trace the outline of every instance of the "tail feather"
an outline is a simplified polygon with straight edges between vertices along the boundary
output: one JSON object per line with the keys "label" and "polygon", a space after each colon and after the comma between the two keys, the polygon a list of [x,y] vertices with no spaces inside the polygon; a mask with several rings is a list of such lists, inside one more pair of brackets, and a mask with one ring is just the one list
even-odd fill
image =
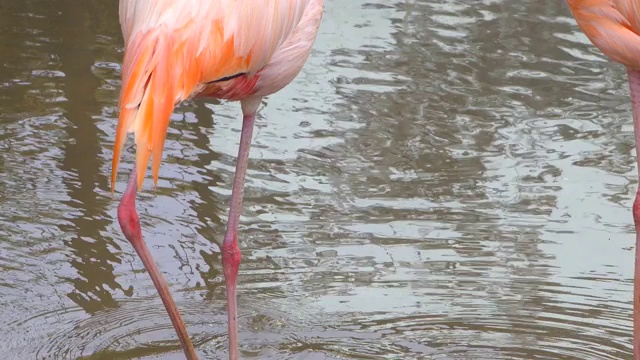
{"label": "tail feather", "polygon": [[149,32],[131,40],[126,49],[125,53],[123,71],[123,86],[120,98],[120,115],[116,135],[112,165],[111,189],[113,193],[122,150],[128,133],[135,132],[136,154],[137,184],[141,189],[149,161],[152,156],[152,172],[155,186],[157,186],[158,174],[167,131],[171,114],[176,102],[176,85],[175,68],[179,66],[173,62],[170,52],[172,45],[171,35],[155,32]]}
{"label": "tail feather", "polygon": [[124,58],[119,122],[117,128],[112,164],[111,191],[113,192],[123,146],[128,133],[135,132],[137,183],[141,189],[149,161],[151,158],[154,183],[156,187],[160,164],[170,117],[176,103],[192,96],[203,89],[201,85],[229,76],[247,72],[252,65],[253,49],[242,55],[235,54],[236,42],[235,34],[226,36],[221,19],[205,29],[198,29],[195,24],[189,23],[183,28],[178,30],[167,27],[155,27],[145,33],[132,33],[128,39]]}
{"label": "tail feather", "polygon": [[[152,172],[155,186],[157,186],[157,181],[162,154],[171,114],[173,111],[176,100],[176,79],[173,75],[172,70],[179,68],[172,63],[173,57],[169,55],[170,45],[161,41],[158,45],[157,53],[164,61],[159,62],[152,76],[153,85],[150,89],[153,100],[153,115],[155,119],[151,132]],[[144,137],[141,142],[145,141]]]}

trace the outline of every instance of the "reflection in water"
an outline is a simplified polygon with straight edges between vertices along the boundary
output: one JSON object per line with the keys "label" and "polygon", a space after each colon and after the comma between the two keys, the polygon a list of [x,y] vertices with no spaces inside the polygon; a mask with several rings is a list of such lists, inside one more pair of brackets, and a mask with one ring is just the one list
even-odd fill
{"label": "reflection in water", "polygon": [[[266,359],[308,358],[561,359],[621,359],[630,357],[632,230],[629,208],[635,187],[632,126],[629,117],[624,70],[606,62],[579,31],[562,1],[483,1],[329,1],[314,53],[302,74],[291,86],[269,99],[259,118],[250,164],[241,230],[243,261],[239,284],[240,322],[243,357]],[[180,356],[179,345],[153,286],[113,220],[123,178],[113,199],[107,185],[115,123],[122,51],[115,3],[29,0],[18,2],[0,0],[0,172],[0,301],[3,323],[0,348],[15,358],[170,359]],[[158,189],[147,186],[138,198],[145,235],[171,287],[203,358],[224,358],[226,351],[224,293],[218,247],[224,228],[240,128],[237,105],[196,101],[182,105],[172,117]],[[132,167],[132,147],[123,156],[124,167]]]}
{"label": "reflection in water", "polygon": [[[106,210],[110,198],[96,196],[96,187],[105,188],[107,179],[100,174],[101,160],[98,156],[100,149],[100,142],[94,120],[98,115],[93,112],[101,107],[95,94],[100,85],[100,80],[90,72],[96,61],[91,52],[95,36],[88,29],[89,17],[88,4],[74,6],[73,2],[66,1],[59,12],[59,23],[66,25],[60,28],[61,41],[53,50],[60,63],[60,70],[65,74],[61,88],[67,100],[62,105],[66,118],[70,122],[67,131],[69,138],[62,147],[64,158],[61,164],[61,170],[66,174],[65,182],[70,200],[65,202],[68,206],[77,210],[68,219],[74,226],[61,225],[61,232],[77,235],[63,243],[71,250],[70,264],[77,269],[78,276],[69,278],[75,289],[68,294],[71,300],[90,313],[118,305],[109,290],[123,290],[121,285],[116,282],[113,263],[120,264],[121,260],[112,250],[120,251],[119,246],[109,239],[101,235],[112,221]],[[116,16],[114,5],[109,9],[112,16]],[[131,297],[131,289],[127,293]]]}

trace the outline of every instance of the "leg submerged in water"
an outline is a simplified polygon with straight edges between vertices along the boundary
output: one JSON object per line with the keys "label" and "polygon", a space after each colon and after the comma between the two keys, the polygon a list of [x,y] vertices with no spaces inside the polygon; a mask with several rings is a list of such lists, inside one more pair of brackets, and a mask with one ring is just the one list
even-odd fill
{"label": "leg submerged in water", "polygon": [[222,248],[222,258],[227,294],[228,316],[229,352],[229,360],[238,360],[237,294],[236,293],[237,277],[241,256],[237,235],[238,225],[242,208],[242,202],[244,190],[244,184],[248,162],[249,151],[251,142],[255,118],[255,111],[243,116],[243,124],[234,179],[227,228]]}
{"label": "leg submerged in water", "polygon": [[[633,207],[633,214],[636,232],[635,255],[634,288],[633,335],[633,348],[635,360],[640,360],[640,180],[639,182]],[[638,163],[638,171],[640,171],[640,70],[628,69],[628,77],[633,114],[636,151],[636,159]]]}
{"label": "leg submerged in water", "polygon": [[164,278],[157,267],[146,244],[143,239],[139,222],[139,216],[135,207],[135,199],[137,191],[136,176],[135,166],[129,180],[126,190],[118,207],[118,220],[124,235],[131,244],[142,261],[150,276],[160,296],[178,336],[184,352],[188,360],[197,360],[197,356],[193,345],[186,330],[184,323],[180,315]]}

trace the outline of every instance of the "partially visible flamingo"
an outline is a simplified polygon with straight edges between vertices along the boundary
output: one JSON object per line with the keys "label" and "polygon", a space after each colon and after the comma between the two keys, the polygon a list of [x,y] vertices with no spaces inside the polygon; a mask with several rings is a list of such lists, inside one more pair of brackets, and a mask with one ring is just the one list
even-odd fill
{"label": "partially visible flamingo", "polygon": [[243,114],[243,123],[226,233],[221,250],[227,294],[228,314],[229,359],[238,359],[236,281],[241,255],[237,238],[237,233],[250,145],[256,113],[264,96],[275,93],[291,82],[301,70],[315,41],[323,10],[323,0],[120,0],[119,7],[121,28],[125,42],[120,109],[112,165],[111,190],[114,188],[121,151],[128,132],[135,132],[136,152],[136,163],[118,209],[118,219],[124,234],[142,260],[160,295],[188,359],[197,359],[197,355],[166,283],[143,240],[135,203],[136,189],[141,188],[150,157],[154,182],[156,186],[163,148],[171,114],[175,106],[182,101],[194,97],[209,97],[240,101]]}
{"label": "partially visible flamingo", "polygon": [[[640,0],[566,0],[579,26],[593,44],[612,60],[626,66],[627,70],[633,114],[637,161],[640,172]],[[637,191],[633,207],[633,214],[636,232],[634,281],[633,344],[634,360],[640,360],[640,186]]]}

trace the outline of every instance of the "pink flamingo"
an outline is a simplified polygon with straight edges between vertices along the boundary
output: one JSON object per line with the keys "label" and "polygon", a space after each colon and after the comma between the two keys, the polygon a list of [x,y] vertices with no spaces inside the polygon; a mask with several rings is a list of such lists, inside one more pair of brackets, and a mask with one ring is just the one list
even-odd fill
{"label": "pink flamingo", "polygon": [[[633,114],[637,161],[640,170],[640,0],[566,0],[579,26],[593,44],[612,60],[626,66],[627,70]],[[633,344],[634,360],[640,360],[640,186],[637,191],[633,207],[633,214],[636,232],[634,281]]]}
{"label": "pink flamingo", "polygon": [[227,294],[228,314],[229,359],[238,359],[236,281],[241,257],[237,235],[249,150],[256,113],[264,97],[273,94],[287,85],[298,75],[307,59],[316,37],[323,11],[323,0],[120,0],[119,6],[121,28],[125,42],[120,111],[113,156],[111,186],[113,192],[122,148],[128,132],[135,133],[136,151],[136,163],[118,209],[118,219],[123,232],[141,259],[160,295],[188,359],[197,359],[196,353],[164,278],[159,271],[143,239],[135,204],[136,189],[141,188],[150,158],[154,182],[156,186],[163,148],[171,114],[176,104],[193,97],[212,97],[240,102],[243,114],[243,122],[227,228],[221,250]]}

